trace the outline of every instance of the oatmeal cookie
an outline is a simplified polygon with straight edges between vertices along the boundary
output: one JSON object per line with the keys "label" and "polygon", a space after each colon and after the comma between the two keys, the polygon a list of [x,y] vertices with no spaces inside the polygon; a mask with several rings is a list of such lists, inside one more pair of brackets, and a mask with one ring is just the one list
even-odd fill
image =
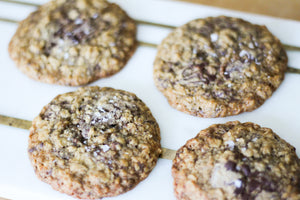
{"label": "oatmeal cookie", "polygon": [[295,152],[295,148],[282,139],[269,128],[264,128],[252,123],[241,123],[236,121],[223,124],[219,124],[213,125],[206,129],[201,131],[196,137],[190,140],[182,147],[177,152],[175,159],[173,160],[172,173],[174,180],[175,194],[178,200],[218,199],[227,200],[247,200],[251,199],[260,200],[279,200],[283,199],[300,200],[300,162]]}
{"label": "oatmeal cookie", "polygon": [[159,127],[147,106],[138,98],[133,94],[125,91],[108,88],[84,87],[74,92],[59,95],[43,108],[40,114],[34,120],[30,131],[28,151],[30,160],[39,179],[51,185],[54,189],[80,199],[98,199],[104,197],[115,196],[125,192],[133,188],[141,181],[146,178],[154,167],[161,152]]}
{"label": "oatmeal cookie", "polygon": [[176,29],[165,38],[158,48],[158,52],[154,64],[154,80],[157,87],[167,98],[170,105],[178,110],[200,117],[223,117],[237,114],[256,109],[265,102],[279,86],[283,79],[287,66],[287,55],[282,45],[278,39],[269,32],[265,26],[255,25],[241,19],[222,16],[194,20]]}
{"label": "oatmeal cookie", "polygon": [[49,83],[74,86],[87,84],[98,79],[112,75],[122,69],[135,50],[137,44],[136,37],[136,27],[135,23],[118,5],[102,0],[55,0],[40,6],[37,11],[30,14],[25,20],[21,21],[18,28],[9,45],[9,52],[11,57],[21,71],[33,79],[44,82]]}

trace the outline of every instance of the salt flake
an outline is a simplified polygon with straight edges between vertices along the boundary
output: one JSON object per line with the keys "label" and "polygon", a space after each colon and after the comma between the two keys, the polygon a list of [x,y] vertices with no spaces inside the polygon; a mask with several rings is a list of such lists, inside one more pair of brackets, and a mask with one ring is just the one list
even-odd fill
{"label": "salt flake", "polygon": [[244,50],[242,50],[241,52],[240,50],[239,56],[242,57],[246,55],[247,55],[248,58],[248,52]]}
{"label": "salt flake", "polygon": [[235,180],[234,183],[235,187],[240,188],[242,185],[242,181],[238,179],[239,180]]}
{"label": "salt flake", "polygon": [[103,151],[104,152],[106,152],[111,148],[107,145],[102,145],[101,148]]}
{"label": "salt flake", "polygon": [[226,141],[225,144],[227,144],[231,150],[233,150],[235,145],[235,143],[233,141],[229,140],[230,141]]}
{"label": "salt flake", "polygon": [[218,34],[216,33],[212,33],[210,36],[212,42],[214,42],[218,40]]}

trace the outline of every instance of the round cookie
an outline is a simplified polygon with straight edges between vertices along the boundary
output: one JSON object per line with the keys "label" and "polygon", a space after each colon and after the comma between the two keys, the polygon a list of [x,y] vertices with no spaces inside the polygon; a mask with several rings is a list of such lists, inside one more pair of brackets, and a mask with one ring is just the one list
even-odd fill
{"label": "round cookie", "polygon": [[98,79],[112,75],[122,69],[135,50],[137,44],[136,37],[136,27],[135,23],[118,5],[102,0],[56,0],[45,4],[38,8],[38,10],[30,14],[25,20],[21,21],[18,28],[9,45],[9,52],[11,57],[21,71],[30,77],[36,80],[48,83],[74,86],[87,84]]}
{"label": "round cookie", "polygon": [[250,123],[241,123],[236,121],[223,124],[219,124],[213,125],[206,129],[201,131],[196,137],[190,140],[182,147],[177,152],[175,159],[173,160],[172,173],[174,180],[175,194],[178,200],[215,199],[240,199],[244,200],[248,199],[263,200],[271,199],[275,200],[286,199],[300,199],[300,162],[295,152],[295,148],[282,139],[269,128],[263,128],[256,124]]}
{"label": "round cookie", "polygon": [[266,27],[252,24],[241,19],[222,16],[194,20],[176,29],[167,36],[159,46],[157,55],[154,64],[154,80],[157,87],[166,97],[170,105],[178,110],[200,117],[224,117],[254,110],[264,103],[279,86],[284,78],[284,74],[287,67],[287,56],[283,47],[278,39],[270,33]]}
{"label": "round cookie", "polygon": [[77,91],[59,95],[43,108],[40,114],[34,119],[30,132],[28,150],[30,160],[39,179],[51,185],[54,189],[80,199],[98,199],[104,197],[115,196],[125,192],[133,188],[141,181],[146,178],[154,167],[161,152],[160,137],[160,133],[159,126],[146,105],[137,97],[133,94],[125,91],[108,88],[100,88],[95,86],[81,88]]}

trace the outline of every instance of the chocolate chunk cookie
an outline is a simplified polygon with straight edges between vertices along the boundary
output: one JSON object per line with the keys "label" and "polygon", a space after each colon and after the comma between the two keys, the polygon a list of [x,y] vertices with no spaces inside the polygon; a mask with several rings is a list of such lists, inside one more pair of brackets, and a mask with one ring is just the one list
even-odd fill
{"label": "chocolate chunk cookie", "polygon": [[236,121],[223,124],[219,124],[213,125],[206,129],[201,131],[196,137],[190,140],[182,147],[178,150],[175,158],[173,161],[172,174],[174,178],[175,195],[179,200],[214,199],[233,200],[237,199],[248,200],[252,199],[259,200],[279,200],[283,199],[300,200],[300,162],[295,152],[295,148],[282,139],[269,128],[263,128],[256,124],[250,123],[241,123]]}
{"label": "chocolate chunk cookie", "polygon": [[171,106],[181,111],[200,117],[224,117],[254,110],[264,103],[279,86],[284,78],[284,73],[287,67],[287,56],[284,49],[279,40],[270,33],[265,26],[254,25],[241,19],[222,16],[194,20],[176,29],[166,37],[160,45],[158,51],[154,64],[154,78],[156,86],[167,98]]}
{"label": "chocolate chunk cookie", "polygon": [[100,88],[96,86],[94,87],[85,87],[73,92],[59,95],[43,108],[40,114],[34,120],[30,132],[28,151],[30,160],[39,179],[51,185],[54,189],[81,199],[97,199],[110,196],[115,196],[125,192],[133,188],[141,181],[146,178],[154,167],[161,152],[159,127],[147,106],[138,98],[133,94],[125,91],[108,88]]}
{"label": "chocolate chunk cookie", "polygon": [[9,45],[9,52],[11,57],[19,68],[23,72],[33,79],[48,83],[74,86],[87,84],[100,78],[109,76],[121,70],[133,53],[137,45],[136,36],[136,28],[135,23],[118,5],[102,0],[56,0],[43,5],[36,11],[30,14],[25,20],[21,21],[19,26]]}

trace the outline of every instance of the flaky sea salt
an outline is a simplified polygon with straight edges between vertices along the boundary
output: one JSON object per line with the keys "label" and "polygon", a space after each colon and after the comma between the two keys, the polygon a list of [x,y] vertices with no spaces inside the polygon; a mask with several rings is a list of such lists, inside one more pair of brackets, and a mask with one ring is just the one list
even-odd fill
{"label": "flaky sea salt", "polygon": [[63,39],[59,39],[58,42],[59,45],[63,45],[64,44],[64,40]]}
{"label": "flaky sea salt", "polygon": [[238,179],[239,180],[235,180],[234,183],[235,187],[240,188],[242,185],[242,181]]}
{"label": "flaky sea salt", "polygon": [[69,53],[65,53],[64,55],[64,59],[67,60],[69,57]]}
{"label": "flaky sea salt", "polygon": [[230,141],[226,141],[225,144],[229,146],[228,147],[232,150],[234,149],[235,143],[233,141],[229,140]]}
{"label": "flaky sea salt", "polygon": [[85,150],[88,152],[92,151],[90,150],[92,149],[88,146],[85,146]]}
{"label": "flaky sea salt", "polygon": [[254,45],[251,41],[248,46],[249,48],[253,49],[254,47]]}
{"label": "flaky sea salt", "polygon": [[106,152],[111,148],[107,145],[101,145],[101,150],[102,148],[103,152]]}
{"label": "flaky sea salt", "polygon": [[98,14],[95,14],[91,17],[94,19],[98,18]]}
{"label": "flaky sea salt", "polygon": [[212,33],[210,36],[212,42],[214,42],[218,40],[218,34],[216,33]]}
{"label": "flaky sea salt", "polygon": [[197,54],[197,49],[195,48],[193,48],[192,51],[193,54]]}
{"label": "flaky sea salt", "polygon": [[77,18],[74,22],[76,25],[84,23],[83,22],[83,20],[79,18]]}
{"label": "flaky sea salt", "polygon": [[241,52],[240,50],[239,56],[242,57],[246,55],[248,56],[248,52],[244,50],[242,50]]}

